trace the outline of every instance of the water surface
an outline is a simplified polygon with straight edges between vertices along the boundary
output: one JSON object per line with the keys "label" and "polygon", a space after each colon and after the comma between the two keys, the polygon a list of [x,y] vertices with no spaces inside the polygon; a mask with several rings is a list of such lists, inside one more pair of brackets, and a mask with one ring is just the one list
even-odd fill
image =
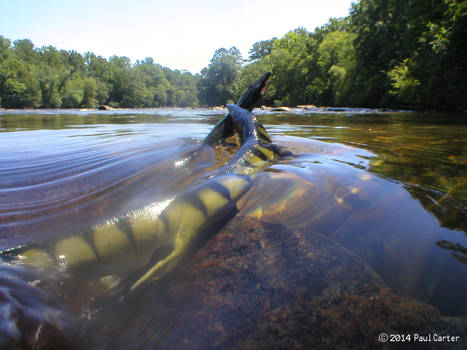
{"label": "water surface", "polygon": [[[255,110],[276,144],[293,152],[295,157],[281,161],[256,175],[254,188],[239,203],[240,214],[250,216],[265,222],[278,223],[288,228],[320,233],[334,240],[365,261],[389,287],[401,294],[435,306],[448,316],[467,316],[467,124],[465,116],[403,112],[381,112],[369,110],[341,109],[337,111],[314,111],[292,110],[286,113]],[[88,227],[107,219],[144,206],[155,205],[212,176],[216,168],[224,165],[232,154],[231,150],[205,151],[188,169],[174,162],[198,147],[201,141],[223,115],[222,111],[202,109],[153,109],[149,110],[89,111],[74,110],[0,111],[0,249],[42,241]]]}

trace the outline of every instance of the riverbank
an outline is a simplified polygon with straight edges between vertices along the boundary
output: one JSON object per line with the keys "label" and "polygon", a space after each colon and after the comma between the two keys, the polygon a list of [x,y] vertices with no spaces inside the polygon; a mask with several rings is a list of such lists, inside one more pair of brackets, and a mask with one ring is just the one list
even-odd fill
{"label": "riverbank", "polygon": [[[0,108],[0,112],[12,113],[19,112],[35,111],[39,112],[56,111],[66,111],[95,112],[118,111],[140,111],[163,110],[192,110],[205,109],[213,111],[227,112],[227,108],[224,106],[202,107],[164,107],[142,108],[124,108],[107,106],[103,107],[100,107],[93,108],[56,108],[58,109],[50,108],[18,108],[10,109]],[[415,112],[415,110],[409,109],[374,108],[341,107],[306,105],[299,105],[294,107],[282,106],[273,107],[269,106],[261,106],[254,109],[269,112],[291,112],[304,111],[317,112],[378,112]],[[434,111],[425,111],[429,113]]]}
{"label": "riverbank", "polygon": [[[258,111],[269,113],[281,112],[284,113],[290,112],[315,113],[401,113],[439,114],[458,115],[467,115],[467,110],[463,112],[424,109],[397,107],[392,108],[386,107],[380,107],[372,108],[364,107],[320,106],[309,104],[311,105],[283,106],[269,106],[263,105],[254,109]],[[209,110],[215,112],[226,113],[228,109],[224,106],[198,107],[180,107],[176,106],[170,107],[131,108],[119,107],[115,107],[104,105],[93,108],[11,108],[0,108],[0,113],[6,113],[4,114],[31,112],[38,113],[45,113],[49,112],[56,113],[62,111],[67,111],[72,112],[76,111],[83,112],[107,112],[130,111],[184,110]]]}

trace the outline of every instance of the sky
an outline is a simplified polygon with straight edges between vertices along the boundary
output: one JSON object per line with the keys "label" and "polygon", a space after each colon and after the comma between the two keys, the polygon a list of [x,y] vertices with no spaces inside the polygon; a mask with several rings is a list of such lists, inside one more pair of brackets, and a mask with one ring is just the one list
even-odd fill
{"label": "sky", "polygon": [[326,24],[331,17],[343,17],[348,15],[353,0],[152,0],[0,0],[0,35],[12,41],[19,39],[30,39],[36,47],[52,45],[58,49],[73,50],[81,53],[90,52],[108,58],[113,55],[129,57],[134,62],[151,56],[155,62],[172,69],[185,70],[196,73],[209,64],[215,50],[222,47],[227,49],[235,45],[246,59],[249,51],[255,42],[282,36],[294,28],[303,27],[312,32],[316,27]]}

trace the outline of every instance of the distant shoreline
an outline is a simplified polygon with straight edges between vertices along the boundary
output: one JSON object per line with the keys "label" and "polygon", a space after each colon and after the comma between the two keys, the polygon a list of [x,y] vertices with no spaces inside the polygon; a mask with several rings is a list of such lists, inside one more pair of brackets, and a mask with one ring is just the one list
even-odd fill
{"label": "distant shoreline", "polygon": [[[305,105],[292,106],[294,107],[284,106],[279,106],[275,107],[269,106],[264,106],[256,107],[255,110],[260,110],[274,112],[284,112],[302,110],[302,111],[333,112],[353,112],[351,111],[383,113],[387,112],[398,113],[436,113],[459,114],[465,114],[467,111],[461,112],[412,108],[402,107],[377,107],[373,108],[365,107],[343,107],[327,106]],[[176,109],[191,110],[202,109],[223,111],[227,111],[226,107],[222,106],[202,107],[185,107],[173,106],[171,107],[158,107],[136,108],[114,107],[107,109],[102,109],[98,107],[94,108],[11,108],[0,108],[0,112],[7,112],[11,113],[15,112],[32,111],[69,111],[92,112],[125,111],[129,111],[133,110],[137,111],[150,110]]]}

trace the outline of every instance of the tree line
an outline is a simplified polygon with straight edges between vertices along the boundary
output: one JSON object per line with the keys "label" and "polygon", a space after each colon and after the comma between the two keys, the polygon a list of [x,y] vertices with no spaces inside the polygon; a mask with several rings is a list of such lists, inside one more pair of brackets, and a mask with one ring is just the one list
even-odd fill
{"label": "tree line", "polygon": [[132,65],[129,58],[113,56],[107,59],[92,53],[79,54],[75,51],[58,50],[52,46],[37,48],[27,39],[15,41],[12,46],[10,40],[0,37],[0,106],[7,108],[91,108],[101,105],[132,108],[145,107],[180,106],[194,106],[198,105],[197,88],[197,78],[190,73],[171,69],[155,64],[151,57]]}
{"label": "tree line", "polygon": [[348,18],[333,19],[311,32],[299,27],[280,38],[273,38],[255,43],[249,51],[249,57],[245,59],[236,47],[216,50],[208,66],[195,75],[185,71],[172,70],[157,64],[150,57],[132,64],[128,58],[115,56],[105,59],[92,53],[80,54],[74,51],[58,50],[52,46],[37,48],[27,39],[12,42],[0,36],[0,106],[7,108],[29,107],[56,108],[90,108],[102,104],[118,107],[211,106],[234,102],[252,81],[266,71],[272,71],[272,83],[265,97],[265,103],[293,106],[303,104],[335,106],[382,107],[405,107],[462,111],[467,110],[467,70],[465,62],[467,55],[467,0],[361,0],[353,4]]}

